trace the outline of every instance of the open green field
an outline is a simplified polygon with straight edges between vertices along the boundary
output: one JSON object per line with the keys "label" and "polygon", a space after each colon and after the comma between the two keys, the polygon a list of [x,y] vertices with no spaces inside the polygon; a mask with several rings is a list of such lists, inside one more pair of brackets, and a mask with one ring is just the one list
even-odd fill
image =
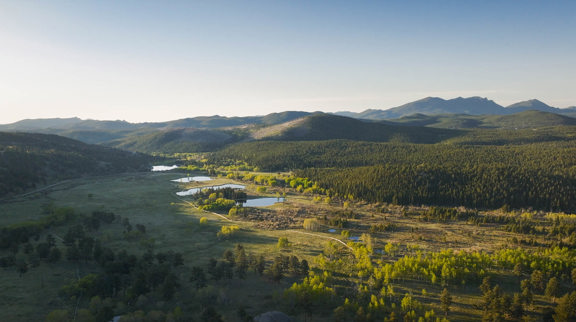
{"label": "open green field", "polygon": [[[279,237],[288,237],[292,245],[288,250],[282,250],[283,254],[295,254],[310,261],[321,252],[324,240],[313,236],[282,231],[269,231],[253,228],[251,223],[240,224],[241,232],[230,240],[219,240],[216,235],[222,225],[231,224],[217,215],[197,210],[174,195],[185,185],[169,182],[183,175],[175,173],[136,173],[116,176],[99,177],[73,180],[46,192],[30,195],[23,199],[0,204],[0,226],[7,226],[42,218],[42,206],[51,203],[60,207],[72,207],[77,213],[88,214],[94,210],[104,210],[129,219],[132,224],[141,224],[147,227],[145,236],[133,239],[122,238],[122,229],[113,225],[103,227],[95,234],[105,245],[117,250],[123,249],[132,254],[141,255],[145,249],[152,248],[157,252],[174,251],[182,253],[186,267],[197,266],[206,266],[210,258],[219,258],[225,250],[233,248],[237,244],[242,244],[250,254],[264,254],[269,259],[280,252],[276,246]],[[42,320],[50,310],[68,308],[58,296],[60,287],[98,269],[90,263],[73,264],[64,259],[55,264],[42,263],[21,276],[12,268],[3,269],[0,280],[3,289],[0,304],[3,320],[18,321]],[[234,280],[230,283],[219,282],[217,296],[228,299],[218,306],[218,312],[234,316],[237,307],[245,307],[251,312],[260,313],[280,307],[273,296],[296,281],[291,279],[282,280],[279,284],[250,274],[246,280]],[[41,235],[40,240],[49,232],[57,237],[58,245],[68,226],[53,227]],[[204,225],[199,224],[200,217],[207,217],[208,223]],[[217,180],[208,184],[218,183],[224,180]]]}

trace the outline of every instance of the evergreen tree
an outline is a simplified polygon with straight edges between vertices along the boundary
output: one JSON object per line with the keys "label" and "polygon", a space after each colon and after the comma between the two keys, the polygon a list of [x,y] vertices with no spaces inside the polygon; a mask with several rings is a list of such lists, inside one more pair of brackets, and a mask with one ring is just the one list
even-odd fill
{"label": "evergreen tree", "polygon": [[66,255],[66,259],[70,261],[76,261],[80,259],[81,255],[80,251],[76,245],[76,243],[71,243],[67,248]]}
{"label": "evergreen tree", "polygon": [[309,271],[309,265],[307,261],[308,260],[303,259],[300,264],[300,275],[305,276],[307,276]]}
{"label": "evergreen tree", "polygon": [[278,282],[282,279],[284,275],[283,273],[282,264],[279,262],[275,261],[270,268],[269,271],[270,276],[273,281]]}
{"label": "evergreen tree", "polygon": [[199,289],[207,286],[206,282],[207,282],[204,270],[201,267],[195,266],[193,267],[192,268],[192,273],[190,279],[191,282],[194,282],[196,289]]}
{"label": "evergreen tree", "polygon": [[491,283],[490,278],[488,275],[486,278],[485,276],[480,286],[481,287],[479,287],[482,293],[485,294],[491,290]]}
{"label": "evergreen tree", "polygon": [[539,270],[535,270],[531,275],[531,276],[530,280],[533,288],[538,291],[543,291],[545,286],[544,281],[544,276],[543,272]]}
{"label": "evergreen tree", "polygon": [[524,314],[524,310],[522,297],[519,293],[515,293],[513,297],[512,303],[510,309],[511,316],[515,319],[520,320]]}
{"label": "evergreen tree", "polygon": [[514,267],[513,269],[513,273],[514,275],[519,277],[522,276],[523,270],[523,265],[521,263],[517,263]]}
{"label": "evergreen tree", "polygon": [[61,252],[60,251],[57,247],[53,247],[50,251],[48,255],[48,262],[53,263],[54,263],[60,260],[61,256]]}
{"label": "evergreen tree", "polygon": [[552,277],[548,282],[545,291],[545,295],[551,299],[553,303],[558,295],[559,291],[559,282],[557,278],[556,277]]}
{"label": "evergreen tree", "polygon": [[445,313],[446,318],[450,310],[450,307],[452,303],[452,298],[447,288],[444,288],[441,294],[440,299],[442,309]]}
{"label": "evergreen tree", "polygon": [[558,322],[568,322],[576,320],[576,291],[565,294],[558,302],[558,304],[555,309],[554,319]]}
{"label": "evergreen tree", "polygon": [[526,280],[521,281],[521,295],[523,302],[523,303],[531,305],[533,302],[533,293],[531,289],[531,284],[530,280],[526,279]]}
{"label": "evergreen tree", "polygon": [[254,272],[259,273],[257,274],[261,276],[263,275],[266,268],[266,261],[263,255],[259,255],[261,256],[256,257],[254,261],[251,261],[251,268]]}
{"label": "evergreen tree", "polygon": [[206,322],[223,322],[222,317],[213,307],[209,306],[203,310],[200,316],[201,321]]}

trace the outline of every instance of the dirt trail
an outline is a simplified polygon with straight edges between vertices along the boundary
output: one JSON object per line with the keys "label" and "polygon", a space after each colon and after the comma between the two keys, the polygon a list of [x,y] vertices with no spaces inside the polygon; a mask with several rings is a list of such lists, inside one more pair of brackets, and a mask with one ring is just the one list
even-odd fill
{"label": "dirt trail", "polygon": [[290,232],[304,234],[319,237],[336,241],[340,243],[346,247],[351,250],[353,250],[353,248],[348,245],[341,240],[334,237],[327,236],[311,233],[293,230],[285,230]]}
{"label": "dirt trail", "polygon": [[[341,240],[334,237],[326,236],[318,234],[311,233],[294,230],[286,230],[284,231],[289,232],[308,235],[322,238],[326,239],[330,239],[335,241],[338,242],[346,247],[351,250],[353,250],[353,248],[348,245]],[[253,224],[248,222],[242,221],[236,221],[229,218],[223,215],[217,213],[205,211],[203,211],[203,212],[211,214],[217,216],[226,221],[234,223],[238,223],[251,225]],[[194,207],[196,206],[192,203],[188,201],[178,198],[177,199],[185,203]]]}
{"label": "dirt trail", "polygon": [[5,198],[4,199],[0,199],[0,202],[5,201],[15,200],[21,198],[26,197],[33,194],[48,190],[54,187],[70,182],[72,180],[65,180],[60,182],[43,187],[39,189],[22,194]]}

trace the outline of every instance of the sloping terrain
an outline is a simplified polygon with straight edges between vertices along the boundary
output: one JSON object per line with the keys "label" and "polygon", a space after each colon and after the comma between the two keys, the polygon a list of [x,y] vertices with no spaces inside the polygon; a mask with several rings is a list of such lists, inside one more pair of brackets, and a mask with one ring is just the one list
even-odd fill
{"label": "sloping terrain", "polygon": [[[177,152],[198,152],[215,151],[225,146],[239,142],[272,140],[277,141],[303,141],[346,140],[380,142],[392,142],[432,144],[445,141],[472,142],[488,141],[494,143],[493,139],[510,141],[487,129],[514,130],[557,127],[576,125],[576,119],[557,114],[534,111],[527,111],[512,115],[488,115],[482,116],[460,115],[439,115],[431,116],[418,114],[396,120],[378,121],[361,120],[337,115],[319,113],[278,124],[268,126],[256,125],[232,128],[203,129],[187,128],[150,130],[140,132],[106,143],[107,145],[126,150],[149,153],[156,152],[172,153]],[[511,134],[509,138],[519,138],[524,142],[556,140],[556,132],[548,130],[544,132],[520,132]],[[466,131],[471,129],[485,130],[473,133]]]}
{"label": "sloping terrain", "polygon": [[267,126],[259,126],[255,125],[235,128],[199,129],[191,128],[161,129],[150,132],[132,135],[106,143],[107,145],[122,149],[147,153],[158,152],[170,153],[179,152],[196,152],[215,151],[227,145],[240,142],[265,140],[292,141],[328,140],[341,139],[364,141],[385,142],[435,143],[461,135],[461,131],[453,130],[388,124],[383,122],[372,122],[328,114],[317,113],[312,115],[278,124]]}
{"label": "sloping terrain", "polygon": [[396,107],[384,110],[377,110],[373,109],[351,115],[356,118],[377,120],[398,118],[415,114],[435,115],[440,114],[466,114],[473,115],[496,114],[505,114],[505,108],[490,100],[478,97],[462,98],[461,97],[449,100],[445,100],[441,98],[433,97],[428,97],[423,99]]}
{"label": "sloping terrain", "polygon": [[557,113],[561,112],[560,109],[552,107],[536,99],[524,101],[510,105],[505,108],[512,113],[517,113],[519,112],[532,110],[535,111],[540,111],[553,113]]}
{"label": "sloping terrain", "polygon": [[87,175],[96,175],[143,170],[148,168],[149,157],[102,146],[91,145],[70,139],[54,135],[23,133],[8,133],[0,132],[0,196],[23,192],[38,185],[45,184],[59,180]]}
{"label": "sloping terrain", "polygon": [[205,116],[162,122],[130,123],[125,121],[113,121],[83,120],[79,118],[62,118],[34,119],[24,120],[9,124],[0,125],[0,131],[40,132],[41,133],[60,134],[73,133],[81,131],[94,131],[99,132],[104,131],[119,132],[119,133],[144,129],[183,128],[212,128],[235,127],[249,125],[270,125],[282,123],[306,116],[312,114],[307,112],[287,111],[286,112],[274,113],[262,116],[234,117],[216,116]]}
{"label": "sloping terrain", "polygon": [[307,140],[328,140],[341,139],[365,141],[388,142],[386,141],[421,143],[432,143],[441,141],[461,134],[461,132],[457,131],[419,127],[401,126],[383,123],[363,121],[346,117],[327,114],[317,114],[305,118],[297,122],[293,122],[282,128],[277,127],[278,131],[271,131],[268,136],[260,135],[259,139],[292,141]]}
{"label": "sloping terrain", "polygon": [[74,118],[60,118],[38,119],[28,119],[9,124],[0,125],[0,131],[17,131],[34,132],[51,130],[52,131],[79,130],[106,130],[110,131],[132,129],[141,127],[141,125],[129,123],[125,121],[110,121],[88,120],[84,120],[76,117]]}
{"label": "sloping terrain", "polygon": [[440,128],[459,129],[486,128],[518,129],[527,128],[537,128],[557,126],[576,125],[576,119],[568,116],[552,113],[533,110],[529,110],[509,115],[465,115],[461,114],[439,115],[432,115],[416,114],[389,121],[393,124],[401,124],[415,126],[423,126]]}
{"label": "sloping terrain", "polygon": [[59,118],[24,120],[9,124],[0,125],[0,131],[13,131],[52,134],[63,136],[91,144],[102,144],[135,151],[153,152],[158,151],[181,151],[180,148],[185,146],[193,151],[202,150],[208,147],[214,148],[228,143],[237,141],[238,137],[229,128],[240,128],[252,126],[264,127],[288,122],[311,114],[307,112],[288,111],[279,113],[272,113],[264,116],[232,117],[215,116],[188,118],[165,122],[131,123],[124,121],[110,121],[84,120],[77,118]]}
{"label": "sloping terrain", "polygon": [[246,136],[245,130],[239,129],[207,129],[181,128],[179,129],[165,129],[143,134],[137,133],[133,135],[106,143],[107,145],[126,150],[142,152],[146,153],[159,152],[171,153],[178,152],[191,152],[212,151],[228,144],[240,141]]}
{"label": "sloping terrain", "polygon": [[369,109],[359,113],[347,112],[346,111],[335,113],[339,115],[363,119],[379,120],[400,118],[417,114],[428,115],[462,114],[471,115],[507,115],[532,110],[566,115],[570,115],[574,112],[570,108],[562,109],[550,106],[540,101],[535,99],[516,103],[506,107],[500,105],[491,100],[485,98],[477,97],[462,98],[462,97],[447,100],[435,97],[429,97],[393,108],[387,109]]}

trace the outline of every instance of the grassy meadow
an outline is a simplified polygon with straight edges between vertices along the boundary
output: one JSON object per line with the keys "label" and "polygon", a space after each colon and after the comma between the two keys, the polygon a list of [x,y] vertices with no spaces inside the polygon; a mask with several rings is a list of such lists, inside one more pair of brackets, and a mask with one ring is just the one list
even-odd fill
{"label": "grassy meadow", "polygon": [[[73,208],[76,213],[87,214],[95,210],[104,210],[129,219],[132,224],[146,225],[146,234],[132,239],[123,238],[122,228],[117,225],[102,226],[96,234],[104,244],[117,250],[125,249],[128,253],[140,255],[150,247],[159,252],[170,250],[183,253],[185,266],[206,266],[210,258],[219,258],[225,250],[231,249],[237,244],[242,244],[250,254],[265,254],[268,258],[278,253],[288,254],[295,253],[300,257],[310,260],[321,251],[323,240],[312,236],[282,231],[269,231],[257,229],[250,223],[240,223],[241,231],[231,240],[222,240],[216,237],[222,225],[231,223],[214,214],[197,210],[174,193],[192,184],[179,184],[169,181],[184,176],[177,173],[136,173],[115,176],[97,177],[72,180],[48,191],[30,195],[24,198],[0,204],[0,226],[8,226],[43,218],[42,207],[47,204]],[[64,304],[58,297],[60,287],[84,275],[97,271],[96,265],[81,262],[74,264],[63,259],[56,264],[42,263],[21,276],[14,268],[5,268],[0,276],[0,283],[3,287],[0,304],[3,320],[20,321],[43,320],[47,313],[55,309],[61,309]],[[278,306],[274,294],[279,293],[296,280],[288,279],[276,283],[260,277],[249,275],[247,279],[216,283],[217,289],[211,291],[226,299],[225,304],[217,306],[220,313],[235,316],[235,310],[227,311],[228,307],[245,307],[254,312],[266,311]],[[59,245],[68,225],[52,228],[40,236],[41,241],[48,232],[55,236]],[[290,249],[279,251],[276,245],[279,237],[288,237],[291,243]],[[203,185],[219,184],[229,180],[217,179]],[[198,224],[201,217],[207,217],[207,224]]]}

